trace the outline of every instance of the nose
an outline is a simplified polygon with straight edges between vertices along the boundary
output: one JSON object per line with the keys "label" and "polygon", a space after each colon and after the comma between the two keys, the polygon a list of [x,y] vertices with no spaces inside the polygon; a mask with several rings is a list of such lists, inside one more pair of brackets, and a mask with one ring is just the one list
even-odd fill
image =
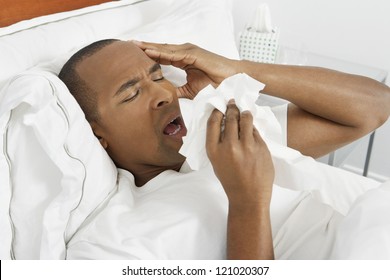
{"label": "nose", "polygon": [[152,94],[150,95],[152,96],[151,105],[153,109],[160,109],[166,105],[171,104],[174,98],[173,95],[175,94],[166,88],[155,83],[153,83],[150,89]]}

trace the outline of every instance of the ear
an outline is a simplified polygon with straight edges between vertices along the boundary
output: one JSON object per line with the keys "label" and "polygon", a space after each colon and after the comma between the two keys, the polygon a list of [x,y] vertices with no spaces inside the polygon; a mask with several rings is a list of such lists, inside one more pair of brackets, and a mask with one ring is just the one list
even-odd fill
{"label": "ear", "polygon": [[100,143],[103,147],[105,149],[109,148],[108,147],[108,143],[105,137],[101,127],[99,124],[93,121],[94,122],[90,122],[90,124],[92,128],[94,134],[98,139]]}

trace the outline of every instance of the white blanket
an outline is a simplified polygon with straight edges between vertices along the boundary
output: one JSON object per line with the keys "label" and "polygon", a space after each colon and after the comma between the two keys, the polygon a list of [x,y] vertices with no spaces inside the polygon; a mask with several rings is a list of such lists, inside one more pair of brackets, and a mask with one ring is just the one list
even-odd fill
{"label": "white blanket", "polygon": [[390,259],[390,220],[389,216],[390,204],[390,180],[377,188],[371,190],[360,196],[352,206],[348,214],[342,221],[336,234],[335,243],[330,257],[334,259]]}

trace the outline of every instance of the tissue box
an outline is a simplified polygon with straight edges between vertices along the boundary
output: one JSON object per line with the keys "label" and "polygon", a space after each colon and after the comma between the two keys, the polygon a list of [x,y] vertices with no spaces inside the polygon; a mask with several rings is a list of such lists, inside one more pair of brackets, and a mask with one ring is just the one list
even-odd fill
{"label": "tissue box", "polygon": [[260,32],[253,30],[249,28],[240,34],[240,40],[239,44],[240,54],[241,59],[243,59],[257,62],[270,63],[275,63],[275,61],[278,49],[279,34],[279,30],[275,29],[271,32]]}

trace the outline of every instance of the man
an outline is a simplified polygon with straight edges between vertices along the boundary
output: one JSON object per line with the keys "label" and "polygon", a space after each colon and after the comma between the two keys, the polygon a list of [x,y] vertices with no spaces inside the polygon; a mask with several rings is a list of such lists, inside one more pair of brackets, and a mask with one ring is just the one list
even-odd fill
{"label": "man", "polygon": [[[193,97],[204,87],[209,84],[216,86],[229,76],[242,72],[266,84],[264,93],[290,101],[287,114],[287,145],[309,156],[320,157],[370,132],[387,120],[390,110],[390,88],[370,79],[319,68],[272,65],[227,59],[192,45],[164,45],[141,42],[127,42],[115,40],[104,40],[93,44],[75,54],[64,66],[59,75],[79,103],[100,142],[118,167],[130,171],[134,176],[136,186],[144,188],[155,178],[168,170],[180,171],[185,160],[178,152],[182,144],[182,137],[186,135],[186,128],[179,109],[178,97]],[[229,101],[225,118],[221,112],[213,111],[208,122],[206,148],[215,174],[221,183],[228,199],[227,238],[227,259],[254,259],[274,257],[270,217],[270,205],[274,170],[268,149],[254,125],[250,112],[239,112],[233,101]],[[187,85],[177,88],[164,78],[159,64],[167,64],[184,69],[187,73]],[[221,133],[222,122],[225,127]]]}

